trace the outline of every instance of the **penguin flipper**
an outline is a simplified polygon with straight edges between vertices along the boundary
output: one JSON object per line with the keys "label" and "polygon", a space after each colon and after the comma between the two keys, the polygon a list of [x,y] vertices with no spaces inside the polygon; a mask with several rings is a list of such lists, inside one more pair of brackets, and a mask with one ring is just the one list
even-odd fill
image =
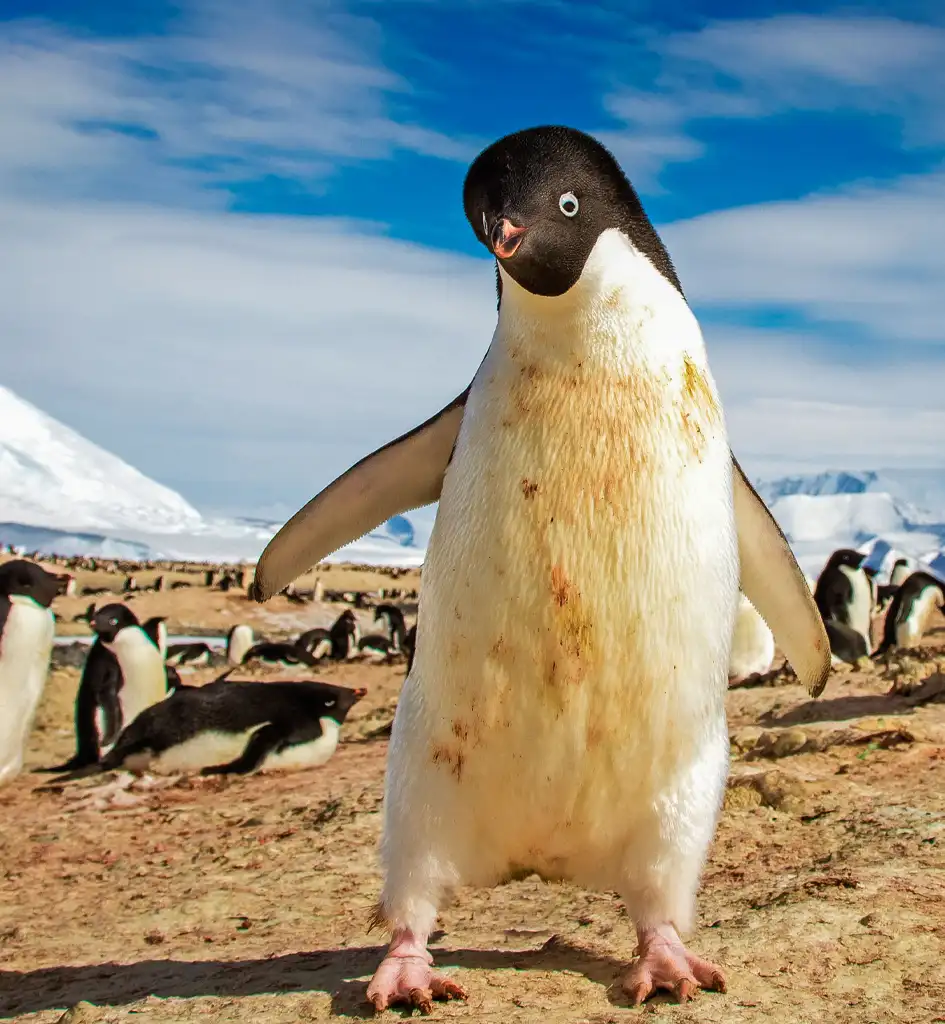
{"label": "penguin flipper", "polygon": [[798,677],[807,687],[812,696],[818,696],[824,689],[831,668],[830,645],[823,621],[803,574],[786,539],[766,506],[747,479],[736,459],[732,454],[734,503],[741,571],[741,588],[768,625]]}
{"label": "penguin flipper", "polygon": [[253,600],[265,602],[326,556],[365,534],[394,515],[434,502],[439,498],[443,479],[460,430],[468,389],[430,419],[362,459],[317,495],[292,517],[270,541],[258,560],[252,591]]}

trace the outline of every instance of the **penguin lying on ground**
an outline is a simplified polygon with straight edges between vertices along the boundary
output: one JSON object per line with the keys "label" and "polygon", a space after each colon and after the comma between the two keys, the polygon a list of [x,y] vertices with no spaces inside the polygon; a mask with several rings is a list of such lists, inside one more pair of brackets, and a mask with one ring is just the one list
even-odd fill
{"label": "penguin lying on ground", "polygon": [[103,752],[110,748],[122,730],[141,710],[166,697],[169,690],[181,684],[175,669],[166,667],[158,645],[161,641],[163,620],[156,618],[147,621],[148,631],[140,626],[134,613],[125,605],[116,603],[103,606],[92,615],[91,626],[96,635],[85,661],[76,698],[75,712],[76,754],[66,763],[43,770],[52,773],[79,770],[97,764]]}
{"label": "penguin lying on ground", "polygon": [[0,783],[11,779],[22,771],[25,747],[47,678],[54,636],[54,621],[50,606],[57,595],[58,578],[33,562],[17,559],[0,565]]}
{"label": "penguin lying on ground", "polygon": [[296,666],[303,664],[317,668],[318,660],[302,648],[293,643],[269,642],[260,642],[253,645],[244,655],[241,664],[246,665],[255,660],[261,660],[269,663],[290,666]]}
{"label": "penguin lying on ground", "polygon": [[101,760],[102,770],[122,768],[163,773],[200,770],[202,774],[243,774],[260,770],[300,769],[322,765],[332,756],[337,746],[340,729],[350,709],[367,691],[311,681],[261,682],[232,682],[224,677],[201,687],[182,687],[160,703],[143,711],[122,733],[112,750]]}
{"label": "penguin lying on ground", "polygon": [[206,664],[210,662],[212,655],[211,647],[205,642],[191,642],[171,645],[167,648],[165,659],[169,665],[195,665]]}
{"label": "penguin lying on ground", "polygon": [[639,953],[620,983],[634,1004],[663,988],[685,1001],[700,987],[725,991],[723,970],[687,950],[681,936],[692,924],[696,889],[724,792],[730,752],[725,713],[727,671],[740,585],[769,625],[800,679],[816,697],[831,671],[829,643],[818,610],[785,538],[730,451],[721,405],[700,332],[667,252],[614,157],[594,139],[566,127],[540,127],[502,138],[476,158],[464,182],[465,214],[479,241],[497,257],[498,323],[489,349],[470,387],[434,417],[357,463],[298,512],[270,542],[258,562],[252,596],[264,602],[329,554],[397,513],[439,500],[424,567],[416,651],[396,709],[387,767],[382,848],[385,882],[374,920],[390,929],[391,943],[366,992],[378,1012],[399,1001],[429,1012],[434,998],[466,997],[461,985],[433,970],[427,940],[446,892],[458,885],[492,886],[523,869],[621,895],[637,930]]}
{"label": "penguin lying on ground", "polygon": [[374,622],[384,620],[388,630],[387,635],[371,634],[361,637],[358,643],[358,651],[376,660],[388,660],[402,652],[406,637],[405,621],[402,611],[394,605],[382,604],[375,609]]}
{"label": "penguin lying on ground", "polygon": [[924,571],[917,571],[910,574],[897,589],[886,615],[883,638],[874,655],[879,656],[896,647],[911,647],[916,645],[926,630],[933,612],[937,609],[945,613],[945,582]]}
{"label": "penguin lying on ground", "polygon": [[861,566],[866,555],[853,549],[838,549],[832,553],[819,575],[814,592],[814,599],[826,628],[834,661],[855,664],[860,658],[869,657],[872,648],[871,637],[871,617],[873,606],[873,593],[869,578]]}
{"label": "penguin lying on ground", "polygon": [[318,660],[328,656],[331,651],[331,635],[328,629],[316,627],[301,634],[295,641],[295,645],[305,650]]}

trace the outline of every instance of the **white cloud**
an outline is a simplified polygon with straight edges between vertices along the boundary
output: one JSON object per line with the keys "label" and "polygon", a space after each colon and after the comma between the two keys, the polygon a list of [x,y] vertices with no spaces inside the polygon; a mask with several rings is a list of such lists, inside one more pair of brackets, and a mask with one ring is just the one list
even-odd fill
{"label": "white cloud", "polygon": [[812,195],[797,201],[765,203],[715,212],[668,226],[661,231],[678,267],[687,295],[696,305],[749,308],[763,305],[787,307],[817,321],[853,324],[893,349],[907,342],[945,343],[945,245],[945,172],[908,178],[878,186],[857,186],[831,194]]}
{"label": "white cloud", "polygon": [[389,157],[399,149],[450,160],[466,160],[478,149],[470,140],[452,138],[417,123],[410,115],[411,85],[381,64],[376,23],[339,12],[335,5],[305,5],[295,0],[252,0],[232,6],[218,0],[191,0],[166,36],[100,39],[74,35],[42,21],[11,21],[0,24],[0,187],[6,194],[101,195],[204,205],[224,200],[205,189],[264,174],[283,174],[315,190],[341,162]]}
{"label": "white cloud", "polygon": [[[605,99],[606,110],[627,125],[627,145],[662,150],[665,163],[691,160],[701,155],[701,146],[684,144],[701,120],[758,118],[791,111],[841,112],[888,116],[899,124],[905,145],[941,147],[945,142],[945,110],[940,99],[945,92],[945,28],[891,17],[783,15],[760,19],[715,21],[696,31],[650,37],[648,47],[660,64],[654,78],[645,84],[616,88]],[[654,174],[651,164],[643,163],[645,181]]]}
{"label": "white cloud", "polygon": [[490,263],[392,240],[363,226],[316,219],[269,218],[105,204],[41,205],[0,203],[0,278],[3,282],[0,328],[5,347],[4,382],[35,404],[162,481],[192,484],[184,489],[198,500],[251,504],[304,499],[361,455],[432,414],[466,386],[488,345],[495,319],[494,280]]}

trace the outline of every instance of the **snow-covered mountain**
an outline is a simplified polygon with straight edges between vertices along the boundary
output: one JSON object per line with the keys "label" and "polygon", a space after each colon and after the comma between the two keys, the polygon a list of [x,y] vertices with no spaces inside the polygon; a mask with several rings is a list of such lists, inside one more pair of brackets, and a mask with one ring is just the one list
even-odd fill
{"label": "snow-covered mountain", "polygon": [[[153,480],[0,385],[0,542],[32,550],[68,555],[87,554],[133,559],[157,558],[254,561],[287,516],[277,518],[204,516],[175,491]],[[332,556],[333,560],[380,564],[421,565],[432,522],[432,513],[425,517],[423,509],[416,517],[396,516],[364,538],[350,544]]]}
{"label": "snow-covered mountain", "polygon": [[[941,572],[945,567],[945,472],[932,470],[876,470],[856,473],[837,471],[754,482],[789,541],[804,571],[815,578],[830,552],[839,547],[851,547],[870,552],[870,562],[880,569],[887,568],[896,557],[903,556]],[[921,507],[908,499],[916,492],[924,499],[942,493],[941,503],[933,508]]]}

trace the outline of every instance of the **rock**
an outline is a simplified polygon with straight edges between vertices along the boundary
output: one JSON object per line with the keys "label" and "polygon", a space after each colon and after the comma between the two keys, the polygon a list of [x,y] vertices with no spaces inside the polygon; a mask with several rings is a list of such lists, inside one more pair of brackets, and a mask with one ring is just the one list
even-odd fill
{"label": "rock", "polygon": [[780,770],[775,769],[768,771],[763,771],[731,777],[725,797],[725,809],[735,809],[753,806],[762,806],[785,812],[795,812],[801,808],[806,792],[804,784],[794,776]]}
{"label": "rock", "polygon": [[70,1008],[58,1019],[57,1024],[91,1024],[100,1020],[100,1015],[99,1008],[86,1001],[81,1001]]}

